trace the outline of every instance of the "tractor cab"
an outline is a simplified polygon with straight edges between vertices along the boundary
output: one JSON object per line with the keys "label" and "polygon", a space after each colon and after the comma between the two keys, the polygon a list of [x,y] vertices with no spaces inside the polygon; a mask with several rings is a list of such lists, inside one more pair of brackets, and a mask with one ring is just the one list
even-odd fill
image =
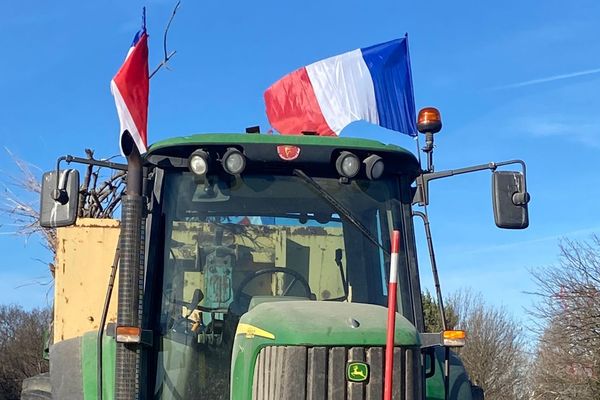
{"label": "tractor cab", "polygon": [[[401,192],[415,174],[416,161],[403,152],[390,152],[387,146],[365,140],[372,148],[353,149],[353,140],[304,137],[239,136],[229,144],[212,143],[216,137],[198,135],[181,144],[157,144],[145,159],[152,168],[152,200],[145,299],[149,315],[147,323],[155,333],[154,346],[144,354],[150,372],[148,390],[155,399],[201,398],[212,399],[230,399],[230,381],[240,379],[252,386],[252,380],[235,375],[248,375],[248,370],[235,368],[234,345],[240,336],[247,340],[251,331],[264,329],[239,320],[255,314],[268,314],[275,325],[301,304],[305,312],[298,313],[298,323],[314,333],[328,325],[319,312],[333,303],[342,304],[346,317],[361,325],[363,312],[352,313],[352,304],[369,305],[386,310],[391,231],[402,228],[408,202],[403,205]],[[408,322],[414,323],[415,317],[406,258],[400,269],[398,310]],[[280,335],[272,329],[265,334],[273,344],[295,344],[277,342]],[[335,335],[336,325],[330,323],[330,336]],[[367,165],[369,157],[378,165]],[[248,354],[256,350],[246,344]],[[303,341],[301,332],[297,332],[299,342]],[[282,332],[290,329],[281,323]],[[248,367],[255,368],[253,360]]]}
{"label": "tractor cab", "polygon": [[[122,197],[120,236],[97,332],[53,344],[54,366],[63,361],[64,368],[54,368],[52,390],[58,397],[71,398],[79,389],[61,385],[64,381],[87,382],[82,388],[95,388],[97,395],[114,390],[115,398],[242,400],[367,399],[382,398],[384,388],[395,399],[480,399],[481,388],[472,385],[460,361],[449,348],[465,345],[465,332],[447,330],[427,214],[413,209],[413,204],[428,205],[428,181],[484,170],[492,170],[492,195],[496,226],[518,230],[527,227],[529,195],[525,183],[525,162],[513,160],[436,172],[433,168],[433,134],[441,129],[439,114],[427,120],[428,112],[420,113],[418,129],[426,134],[427,169],[423,171],[415,156],[402,148],[370,140],[306,135],[202,134],[156,142],[142,157],[132,142],[127,145],[127,165],[67,156],[58,159],[56,171],[44,174],[41,197],[40,225],[51,228],[70,226],[76,222],[80,187],[77,169],[60,169],[61,160],[127,171],[127,191]],[[444,330],[439,333],[425,333],[413,223],[414,215],[423,219]],[[118,285],[118,310],[115,324],[107,323],[112,289]],[[73,367],[74,354],[81,354],[83,371]],[[496,171],[511,164],[520,164],[522,171]],[[114,375],[114,387],[103,382]],[[398,271],[390,277],[390,264]]]}

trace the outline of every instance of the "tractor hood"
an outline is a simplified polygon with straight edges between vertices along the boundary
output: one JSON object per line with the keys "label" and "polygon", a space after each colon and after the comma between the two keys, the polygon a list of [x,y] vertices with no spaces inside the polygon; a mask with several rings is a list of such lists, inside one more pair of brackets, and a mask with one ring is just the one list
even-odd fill
{"label": "tractor hood", "polygon": [[[376,305],[353,303],[302,301],[277,301],[259,304],[241,318],[236,335],[238,340],[260,338],[277,345],[296,345],[319,346],[339,345],[344,346],[371,346],[384,345],[386,341],[387,308]],[[396,322],[395,342],[397,346],[417,346],[421,344],[416,328],[405,318],[397,313]]]}
{"label": "tractor hood", "polygon": [[[347,383],[346,372],[346,361],[367,361],[370,365],[372,377],[365,390],[376,393],[380,392],[383,373],[383,351],[386,340],[387,309],[381,306],[365,304],[283,299],[279,301],[262,302],[241,317],[236,333],[232,357],[231,380],[232,400],[265,399],[263,390],[276,393],[275,398],[288,398],[284,394],[294,394],[295,398],[304,398],[304,390],[310,386],[317,398],[325,398],[326,391],[345,390]],[[407,370],[418,365],[420,358],[420,340],[416,328],[405,318],[397,313],[394,357],[405,360]],[[401,378],[411,380],[410,389],[418,386],[411,379],[420,374],[411,374]]]}

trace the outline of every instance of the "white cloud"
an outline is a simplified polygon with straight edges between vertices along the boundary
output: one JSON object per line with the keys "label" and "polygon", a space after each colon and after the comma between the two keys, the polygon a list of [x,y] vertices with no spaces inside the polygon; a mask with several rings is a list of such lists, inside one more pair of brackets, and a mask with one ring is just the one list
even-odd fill
{"label": "white cloud", "polygon": [[562,74],[540,78],[523,81],[509,84],[493,88],[495,90],[500,90],[516,88],[546,83],[579,77],[584,76],[590,75],[594,75],[600,73],[600,68],[596,68],[594,69],[585,70]]}
{"label": "white cloud", "polygon": [[514,129],[534,137],[546,138],[553,137],[560,137],[592,147],[596,148],[600,148],[600,118],[589,114],[585,117],[588,121],[582,121],[582,116],[552,114],[532,115],[519,118],[513,123]]}
{"label": "white cloud", "polygon": [[502,244],[497,244],[469,249],[461,249],[456,252],[448,252],[445,256],[456,256],[463,257],[469,255],[474,255],[490,253],[504,252],[517,249],[527,249],[532,247],[532,245],[550,242],[557,243],[564,238],[569,238],[574,239],[591,235],[600,231],[600,226],[586,228],[573,230],[561,233],[538,237],[527,240],[518,241]]}

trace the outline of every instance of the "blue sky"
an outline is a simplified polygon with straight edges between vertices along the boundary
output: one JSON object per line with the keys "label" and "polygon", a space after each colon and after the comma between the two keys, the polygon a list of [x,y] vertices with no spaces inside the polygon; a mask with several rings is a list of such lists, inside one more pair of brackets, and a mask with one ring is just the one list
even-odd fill
{"label": "blue sky", "polygon": [[[342,52],[409,35],[417,108],[432,105],[441,109],[445,127],[436,138],[435,164],[438,170],[520,157],[527,161],[531,226],[525,231],[500,231],[493,223],[490,194],[490,174],[485,172],[432,182],[430,215],[444,292],[468,286],[482,292],[488,303],[505,306],[520,317],[532,298],[522,292],[533,289],[528,269],[556,262],[560,237],[583,239],[600,230],[600,216],[597,203],[600,193],[596,163],[600,149],[600,24],[600,4],[596,1],[491,2],[310,1],[201,2],[184,0],[170,33],[170,47],[177,51],[170,71],[161,71],[150,83],[149,142],[173,136],[203,132],[235,132],[256,124],[268,129],[261,93],[283,75],[303,65]],[[83,148],[92,147],[100,157],[118,154],[118,122],[108,83],[120,65],[140,21],[140,8],[147,5],[151,65],[157,65],[162,55],[162,34],[174,1],[40,2],[3,2],[0,14],[0,47],[3,52],[0,77],[0,144],[44,170],[52,168],[58,154],[83,154]],[[47,288],[34,283],[49,280],[46,263],[50,258],[34,237],[28,241],[10,235],[11,226],[0,227],[0,303],[14,302],[29,307],[47,304]],[[412,138],[358,122],[347,128],[342,135],[369,137],[415,149]],[[421,273],[427,286],[431,281],[422,229],[418,228],[421,250]],[[1,153],[0,169],[4,177],[17,173],[9,155]]]}

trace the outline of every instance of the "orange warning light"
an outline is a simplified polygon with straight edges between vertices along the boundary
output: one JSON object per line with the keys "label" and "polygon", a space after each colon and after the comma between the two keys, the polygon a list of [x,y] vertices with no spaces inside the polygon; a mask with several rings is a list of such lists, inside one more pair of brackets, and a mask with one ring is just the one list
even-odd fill
{"label": "orange warning light", "polygon": [[439,110],[433,107],[427,107],[420,110],[418,115],[417,124],[417,128],[419,132],[424,133],[436,133],[440,131],[442,126],[441,114],[440,114]]}

